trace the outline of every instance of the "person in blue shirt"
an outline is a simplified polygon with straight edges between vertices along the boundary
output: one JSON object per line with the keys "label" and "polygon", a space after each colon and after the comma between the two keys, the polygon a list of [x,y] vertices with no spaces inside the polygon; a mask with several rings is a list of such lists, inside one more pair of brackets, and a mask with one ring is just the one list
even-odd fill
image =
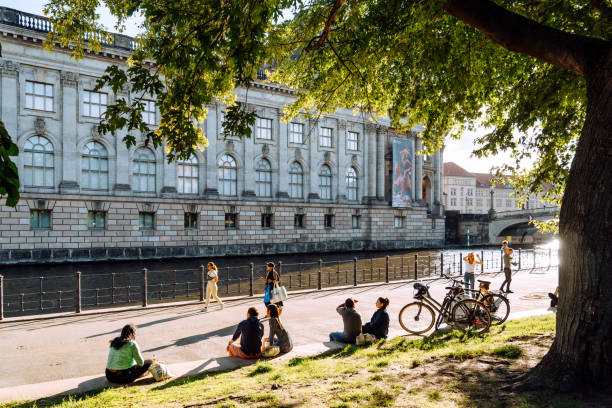
{"label": "person in blue shirt", "polygon": [[[250,359],[260,357],[262,349],[262,339],[264,332],[264,328],[258,319],[259,311],[254,307],[250,307],[248,310],[246,319],[239,323],[235,332],[227,347],[227,350],[231,356],[233,356]],[[240,338],[240,344],[235,344],[233,343]]]}
{"label": "person in blue shirt", "polygon": [[372,317],[370,322],[366,323],[362,328],[362,333],[369,333],[375,335],[377,339],[387,338],[389,327],[390,322],[390,318],[388,313],[386,309],[390,302],[388,298],[379,297],[376,302],[377,310]]}

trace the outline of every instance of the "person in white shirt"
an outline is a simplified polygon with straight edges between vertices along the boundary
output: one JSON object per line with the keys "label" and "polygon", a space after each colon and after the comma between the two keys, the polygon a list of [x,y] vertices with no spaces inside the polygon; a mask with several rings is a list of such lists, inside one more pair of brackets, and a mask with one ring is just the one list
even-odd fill
{"label": "person in white shirt", "polygon": [[464,281],[465,289],[469,289],[473,291],[474,289],[475,279],[474,275],[475,271],[475,265],[478,264],[482,266],[483,262],[480,255],[476,255],[477,261],[474,254],[475,253],[471,252],[462,259],[466,262],[466,270],[464,274]]}
{"label": "person in white shirt", "polygon": [[210,301],[211,295],[220,305],[220,309],[223,310],[223,303],[217,294],[218,289],[217,285],[218,279],[218,268],[213,262],[209,262],[207,265],[208,272],[207,273],[206,301],[206,305],[204,311],[208,311],[208,306]]}

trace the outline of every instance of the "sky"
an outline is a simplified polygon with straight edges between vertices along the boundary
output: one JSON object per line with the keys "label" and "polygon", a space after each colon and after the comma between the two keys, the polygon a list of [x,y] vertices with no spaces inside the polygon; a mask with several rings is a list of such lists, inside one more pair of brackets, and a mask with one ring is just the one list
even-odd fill
{"label": "sky", "polygon": [[[460,140],[447,140],[444,152],[444,161],[456,163],[468,171],[485,173],[490,171],[493,166],[513,163],[508,154],[500,154],[486,158],[480,158],[470,157],[472,152],[475,148],[475,139],[487,131],[484,129],[478,129],[473,132],[465,132]],[[0,0],[0,6],[15,8],[22,11],[38,15],[43,15],[43,9],[48,0],[14,0]],[[101,8],[97,11],[100,16],[100,22],[110,31],[114,31],[115,19],[106,8]],[[122,32],[126,35],[135,36],[138,32],[139,18],[132,18],[127,22],[125,31]]]}

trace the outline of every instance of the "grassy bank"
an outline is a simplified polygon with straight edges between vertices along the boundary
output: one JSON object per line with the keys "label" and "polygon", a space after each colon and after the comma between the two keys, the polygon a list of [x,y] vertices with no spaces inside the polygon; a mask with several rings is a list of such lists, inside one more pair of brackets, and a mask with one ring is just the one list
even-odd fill
{"label": "grassy bank", "polygon": [[6,407],[192,407],[292,407],[297,406],[366,407],[398,406],[405,407],[534,407],[612,406],[612,401],[601,395],[557,395],[551,391],[518,394],[499,390],[502,386],[511,382],[513,378],[534,366],[552,343],[554,328],[554,314],[509,322],[483,337],[466,335],[456,332],[438,334],[425,338],[398,338],[366,347],[348,346],[342,349],[307,358],[296,358],[286,361],[260,361],[233,371],[212,373],[190,378],[107,389],[93,393],[60,399],[0,405]]}

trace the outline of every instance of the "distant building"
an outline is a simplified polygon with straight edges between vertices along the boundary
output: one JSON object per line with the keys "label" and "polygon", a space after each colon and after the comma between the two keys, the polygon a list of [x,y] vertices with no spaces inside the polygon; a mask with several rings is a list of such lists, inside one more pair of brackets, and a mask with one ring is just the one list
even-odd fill
{"label": "distant building", "polygon": [[504,212],[525,209],[534,209],[554,206],[541,200],[541,195],[530,194],[529,201],[519,208],[517,199],[513,194],[513,187],[509,184],[498,184],[493,186],[494,175],[486,173],[473,173],[466,170],[454,162],[446,162],[443,166],[444,170],[443,203],[446,211],[457,211],[461,214],[487,214],[492,207],[497,212]]}

